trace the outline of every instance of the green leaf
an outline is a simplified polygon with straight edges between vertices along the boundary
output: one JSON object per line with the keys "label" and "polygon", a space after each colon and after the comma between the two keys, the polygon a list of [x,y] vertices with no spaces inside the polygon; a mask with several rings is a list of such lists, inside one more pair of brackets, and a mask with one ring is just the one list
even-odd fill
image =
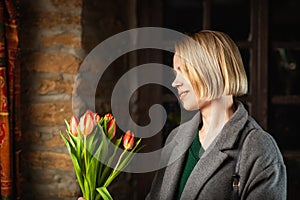
{"label": "green leaf", "polygon": [[83,173],[80,166],[79,162],[81,158],[79,158],[76,156],[76,152],[75,148],[71,145],[70,141],[60,132],[60,134],[62,138],[65,143],[71,158],[73,165],[76,176],[80,187],[83,192],[84,192],[84,185],[83,181],[84,181],[83,177]]}
{"label": "green leaf", "polygon": [[102,200],[101,196],[99,192],[98,191],[95,195],[95,200]]}
{"label": "green leaf", "polygon": [[136,153],[138,152],[143,148],[144,148],[145,145],[143,145],[139,147],[141,140],[140,138],[136,143],[134,147],[134,148],[130,151]]}
{"label": "green leaf", "polygon": [[70,126],[68,121],[66,119],[64,120],[67,127],[67,130],[70,130]]}
{"label": "green leaf", "polygon": [[107,122],[108,121],[104,120],[103,126],[102,126],[105,133],[107,133]]}
{"label": "green leaf", "polygon": [[[101,149],[99,148],[98,148],[94,155],[89,163],[86,174],[86,177],[89,182],[90,187],[92,188],[96,188],[97,186],[97,174],[100,173],[99,168],[100,162],[98,161],[98,157],[100,153]],[[91,190],[91,198],[94,199],[96,194],[94,190]]]}
{"label": "green leaf", "polygon": [[[118,163],[117,165],[104,184],[105,187],[109,186],[110,184],[121,172],[128,164],[133,158],[135,152],[136,152],[142,148],[137,148],[139,145],[141,141],[141,139],[139,139],[136,143],[133,149],[129,151],[124,150],[120,157],[119,158]],[[123,159],[124,155],[126,157]]]}
{"label": "green leaf", "polygon": [[99,170],[97,174],[97,182],[98,186],[100,185],[100,181],[103,173],[102,170],[104,164],[102,163],[100,159],[101,153],[101,151],[103,147],[103,143],[102,140],[97,151],[95,154],[95,156],[99,161]]}
{"label": "green leaf", "polygon": [[125,157],[123,161],[121,161],[120,168],[119,166],[117,170],[116,168],[116,170],[120,171],[124,169],[132,159],[134,155],[134,153],[135,153],[141,149],[144,147],[142,147],[138,148],[139,145],[141,141],[141,139],[139,139],[136,143],[134,147],[134,148],[129,151],[128,150],[125,154]]}
{"label": "green leaf", "polygon": [[102,141],[101,139],[101,141],[103,144],[102,150],[100,155],[102,159],[100,160],[103,160],[105,162],[107,160],[108,148],[108,143],[109,141],[106,136],[101,126],[99,129],[100,131]]}
{"label": "green leaf", "polygon": [[99,145],[100,137],[100,135],[96,133],[98,133],[98,128],[96,127],[91,134],[87,136],[87,150],[91,152],[93,155],[97,149],[97,147],[96,149],[97,145]]}
{"label": "green leaf", "polygon": [[78,129],[78,139],[76,145],[77,150],[76,154],[77,152],[77,157],[80,158],[80,166],[83,166],[84,162],[83,161],[83,156],[84,152],[83,150],[84,146],[83,142],[83,138],[79,128]]}
{"label": "green leaf", "polygon": [[71,143],[74,148],[76,148],[76,141],[75,136],[72,135],[69,131],[70,130],[66,130],[67,135],[68,133],[70,143]]}
{"label": "green leaf", "polygon": [[78,160],[75,153],[75,149],[68,145],[70,148],[70,155],[73,165],[75,172],[79,185],[82,190],[84,189],[83,184],[84,179],[83,178],[83,173],[80,166],[78,162]]}
{"label": "green leaf", "polygon": [[[70,143],[68,139],[62,134],[62,132],[60,131],[60,135],[67,147],[67,145],[70,145]],[[69,149],[68,149],[69,150]],[[70,151],[69,152],[70,152]]]}
{"label": "green leaf", "polygon": [[105,167],[104,172],[103,170],[103,174],[100,180],[99,184],[102,185],[104,184],[104,181],[108,179],[108,172],[112,169],[108,166],[110,166],[114,158],[118,148],[122,140],[122,137],[120,137],[120,138],[116,140],[114,151],[112,155],[108,161],[108,163]]}
{"label": "green leaf", "polygon": [[99,193],[103,199],[104,200],[113,200],[113,199],[106,187],[101,187],[96,189]]}
{"label": "green leaf", "polygon": [[88,182],[87,179],[84,179],[84,192],[83,193],[85,200],[92,200],[90,196],[90,187]]}
{"label": "green leaf", "polygon": [[73,147],[75,148],[76,147],[75,143],[77,142],[75,142],[73,137],[71,136],[73,136],[71,132],[70,134],[70,126],[67,120],[65,120],[65,125],[66,123],[67,128],[66,132],[69,137],[69,140]]}
{"label": "green leaf", "polygon": [[83,192],[86,191],[84,185],[84,180],[83,173],[80,167],[76,158],[72,153],[71,155],[71,159],[73,163],[74,168],[77,179],[80,187]]}

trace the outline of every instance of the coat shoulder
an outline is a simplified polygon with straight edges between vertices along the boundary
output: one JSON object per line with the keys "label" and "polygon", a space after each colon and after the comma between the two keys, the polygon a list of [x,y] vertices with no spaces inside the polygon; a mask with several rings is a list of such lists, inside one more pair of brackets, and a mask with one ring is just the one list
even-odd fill
{"label": "coat shoulder", "polygon": [[272,135],[260,128],[255,127],[249,134],[245,140],[245,141],[243,145],[243,152],[244,156],[251,158],[262,164],[267,166],[278,163],[283,163],[283,160],[282,155],[278,146],[275,140]]}
{"label": "coat shoulder", "polygon": [[240,168],[240,173],[242,178],[241,182],[242,188],[242,199],[283,199],[286,195],[286,169],[282,155],[278,146],[275,140],[272,135],[265,131],[261,128],[256,126],[252,126],[254,124],[250,124],[252,127],[252,130],[246,138],[243,145],[242,152],[241,151],[242,156]]}

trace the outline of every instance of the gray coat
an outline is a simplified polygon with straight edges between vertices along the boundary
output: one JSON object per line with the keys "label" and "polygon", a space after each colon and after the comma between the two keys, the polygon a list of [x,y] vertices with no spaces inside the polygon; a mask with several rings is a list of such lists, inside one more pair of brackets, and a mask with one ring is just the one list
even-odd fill
{"label": "gray coat", "polygon": [[[217,200],[226,199],[230,199],[232,194],[232,176],[235,170],[237,156],[240,152],[240,166],[239,171],[240,177],[240,182],[239,195],[241,199],[260,200],[277,200],[286,199],[286,170],[282,156],[275,141],[270,134],[266,133],[248,114],[242,103],[237,102],[237,110],[202,156],[194,168],[189,177],[182,193],[181,199],[186,200],[191,200],[195,199],[202,200],[209,200],[213,199]],[[196,132],[199,121],[199,113],[190,121],[181,125],[179,129],[175,129],[168,137],[166,144],[173,142],[176,144],[168,154],[168,159],[163,153],[162,158],[163,162],[169,161],[169,165],[157,171],[157,173],[153,181],[151,189],[146,199],[151,200],[173,200],[176,193],[176,189],[182,170],[186,153],[179,154],[179,152],[186,152],[192,141]],[[240,138],[246,134],[248,134],[243,143]]]}

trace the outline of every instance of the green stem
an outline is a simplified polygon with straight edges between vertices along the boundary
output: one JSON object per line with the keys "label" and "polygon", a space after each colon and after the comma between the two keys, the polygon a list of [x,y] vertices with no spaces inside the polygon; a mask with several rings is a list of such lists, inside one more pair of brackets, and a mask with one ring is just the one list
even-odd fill
{"label": "green stem", "polygon": [[86,170],[87,167],[87,162],[86,149],[86,137],[84,134],[84,153],[85,167],[86,171],[87,169]]}
{"label": "green stem", "polygon": [[119,158],[119,159],[113,171],[113,172],[118,171],[120,171],[116,169],[119,167],[119,166],[122,159],[122,158],[127,151],[125,151],[127,150],[123,151]]}
{"label": "green stem", "polygon": [[114,169],[103,186],[104,187],[108,187],[109,185],[112,181],[111,177],[113,176],[116,171],[120,171],[118,170],[117,170],[119,166],[123,156],[124,156],[127,151],[125,151],[127,150],[123,151],[119,158],[117,163]]}

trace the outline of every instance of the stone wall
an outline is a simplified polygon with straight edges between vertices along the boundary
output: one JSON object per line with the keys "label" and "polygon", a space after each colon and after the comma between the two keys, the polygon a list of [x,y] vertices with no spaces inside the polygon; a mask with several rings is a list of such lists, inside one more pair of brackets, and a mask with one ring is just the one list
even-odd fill
{"label": "stone wall", "polygon": [[[115,0],[111,1],[104,0],[98,1],[68,0],[64,1],[58,0],[22,0],[20,10],[20,25],[21,63],[22,73],[21,77],[22,121],[22,133],[23,137],[22,154],[22,199],[41,200],[76,199],[80,192],[75,177],[72,164],[66,149],[59,135],[59,131],[65,129],[64,120],[69,118],[72,114],[72,94],[75,77],[82,61],[88,52],[101,41],[114,34],[134,26],[134,1]],[[119,193],[116,199],[137,199],[131,186],[135,183],[131,174],[124,174],[119,179],[118,184],[112,185],[111,189],[113,194]],[[102,113],[110,110],[107,96],[100,100]],[[107,81],[106,89],[114,85]]]}

